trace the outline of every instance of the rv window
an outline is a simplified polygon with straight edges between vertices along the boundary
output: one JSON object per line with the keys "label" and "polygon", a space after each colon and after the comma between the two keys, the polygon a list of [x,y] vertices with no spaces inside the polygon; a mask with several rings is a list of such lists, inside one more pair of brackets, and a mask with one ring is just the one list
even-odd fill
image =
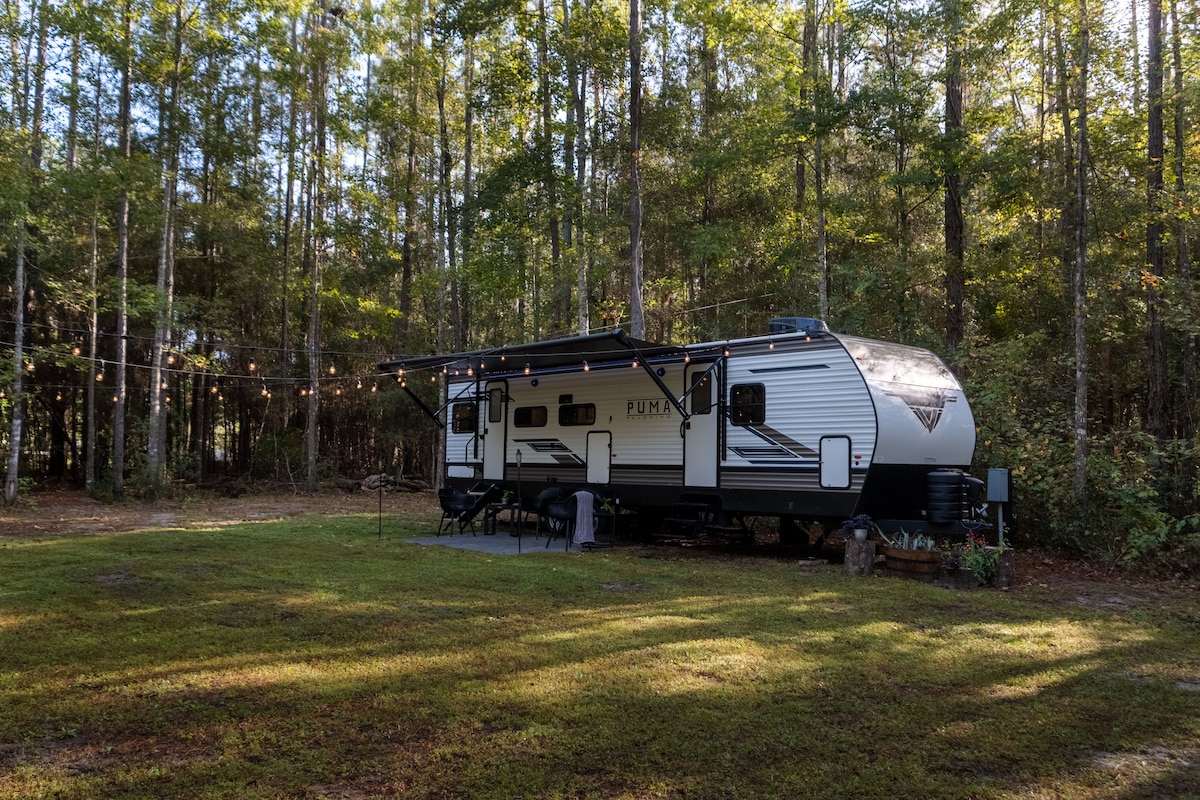
{"label": "rv window", "polygon": [[730,392],[730,403],[731,423],[735,425],[744,426],[759,424],[765,422],[765,388],[763,384],[742,384],[732,386]]}
{"label": "rv window", "polygon": [[712,408],[712,373],[697,373],[692,376],[691,412],[693,415],[710,413]]}
{"label": "rv window", "polygon": [[488,391],[488,423],[499,423],[503,421],[504,403],[504,388],[493,388]]}
{"label": "rv window", "polygon": [[559,406],[559,426],[582,426],[594,424],[596,415],[594,404],[572,404]]}
{"label": "rv window", "polygon": [[455,433],[474,433],[477,429],[477,416],[476,404],[472,402],[455,403],[452,410],[452,431]]}
{"label": "rv window", "polygon": [[514,412],[514,426],[519,428],[536,427],[544,427],[547,423],[547,408],[544,406],[535,406],[531,407],[517,407]]}

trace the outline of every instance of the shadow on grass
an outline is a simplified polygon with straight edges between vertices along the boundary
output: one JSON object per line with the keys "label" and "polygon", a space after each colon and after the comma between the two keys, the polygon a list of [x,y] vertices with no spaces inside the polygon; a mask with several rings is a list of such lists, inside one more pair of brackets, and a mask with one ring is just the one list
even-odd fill
{"label": "shadow on grass", "polygon": [[1177,686],[1181,675],[1197,678],[1198,634],[1077,608],[1049,609],[990,591],[958,595],[915,583],[806,574],[780,562],[653,560],[632,553],[580,554],[541,553],[519,559],[405,545],[394,537],[378,538],[374,520],[349,519],[76,538],[9,546],[0,569],[0,795],[30,797],[923,797],[1183,796],[1200,782],[1200,697]]}

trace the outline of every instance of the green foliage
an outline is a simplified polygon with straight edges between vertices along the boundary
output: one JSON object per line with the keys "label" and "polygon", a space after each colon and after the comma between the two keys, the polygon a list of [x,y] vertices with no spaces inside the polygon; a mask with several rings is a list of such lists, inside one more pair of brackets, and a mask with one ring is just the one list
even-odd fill
{"label": "green foliage", "polygon": [[990,585],[995,578],[1002,550],[998,547],[991,547],[985,538],[973,532],[968,532],[963,543],[945,544],[942,549],[946,552],[946,566],[970,569],[978,576],[980,585]]}

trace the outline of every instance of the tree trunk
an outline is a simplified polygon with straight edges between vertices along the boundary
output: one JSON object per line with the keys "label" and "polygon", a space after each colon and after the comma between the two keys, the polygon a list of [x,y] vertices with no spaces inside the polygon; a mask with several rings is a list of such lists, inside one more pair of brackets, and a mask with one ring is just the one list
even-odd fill
{"label": "tree trunk", "polygon": [[[473,171],[474,129],[473,107],[474,45],[473,38],[468,36],[464,44],[464,137],[462,201],[463,205],[461,262],[464,273],[469,269],[473,228],[472,204],[473,196]],[[464,280],[454,295],[455,350],[462,351],[466,349],[466,334],[471,322],[468,283]]]}
{"label": "tree trunk", "polygon": [[559,336],[566,330],[570,295],[570,284],[565,278],[561,264],[560,218],[558,208],[557,176],[553,151],[553,115],[550,73],[548,31],[549,20],[547,16],[545,0],[538,0],[538,29],[539,93],[541,101],[540,157],[542,162],[543,180],[547,217],[547,231],[550,243],[550,283],[552,294],[550,329],[553,336]]}
{"label": "tree trunk", "polygon": [[[1182,36],[1176,0],[1171,0],[1170,5],[1174,108],[1173,125],[1174,153],[1174,180],[1175,200],[1174,229],[1176,270],[1183,293],[1181,308],[1185,333],[1183,361],[1181,367],[1182,385],[1176,405],[1178,418],[1177,437],[1185,442],[1192,442],[1196,435],[1195,417],[1197,382],[1197,338],[1193,332],[1194,298],[1190,268],[1188,217],[1182,199],[1188,195],[1185,177],[1186,98],[1184,92],[1182,48]],[[1184,498],[1194,498],[1196,490],[1195,458],[1186,456],[1180,470],[1183,483],[1179,493]]]}
{"label": "tree trunk", "polygon": [[641,127],[641,100],[642,78],[641,73],[642,49],[641,45],[642,25],[639,0],[630,0],[629,12],[630,90],[629,111],[630,137],[630,333],[635,338],[645,338],[645,327],[643,303],[643,292],[642,205],[640,137]]}
{"label": "tree trunk", "polygon": [[1078,111],[1076,153],[1074,240],[1074,342],[1075,364],[1074,445],[1074,485],[1076,497],[1081,506],[1086,503],[1087,491],[1088,417],[1088,373],[1086,331],[1086,276],[1087,254],[1086,222],[1088,141],[1088,92],[1089,42],[1090,35],[1087,0],[1080,0],[1080,53],[1078,66]]}
{"label": "tree trunk", "polygon": [[131,118],[132,62],[133,47],[131,1],[125,0],[123,14],[125,50],[119,106],[120,148],[126,172],[122,179],[118,212],[117,268],[118,276],[118,305],[116,355],[116,380],[112,456],[112,481],[114,494],[123,495],[124,485],[127,344],[128,330],[129,237],[130,199],[129,181],[132,170],[132,122]]}
{"label": "tree trunk", "polygon": [[945,106],[946,172],[944,178],[945,191],[944,204],[944,244],[946,256],[945,281],[946,326],[945,335],[946,346],[953,353],[962,343],[965,330],[965,314],[963,306],[965,297],[964,232],[963,205],[960,191],[961,179],[959,163],[963,122],[963,95],[960,39],[962,27],[960,0],[945,0],[947,31]]}
{"label": "tree trunk", "polygon": [[1162,191],[1163,185],[1164,132],[1163,123],[1163,70],[1161,0],[1149,0],[1147,24],[1147,77],[1148,149],[1146,261],[1147,321],[1146,345],[1147,393],[1146,426],[1160,450],[1167,435],[1167,391],[1166,337],[1162,306],[1161,285],[1164,274]]}
{"label": "tree trunk", "polygon": [[175,6],[172,74],[168,97],[160,117],[166,146],[163,174],[163,198],[157,280],[158,308],[151,359],[150,400],[146,465],[148,488],[158,492],[165,477],[167,413],[164,401],[167,391],[166,380],[172,325],[174,286],[174,229],[180,146],[177,113],[182,53],[182,34],[183,24],[181,3]]}
{"label": "tree trunk", "polygon": [[[311,165],[310,187],[312,224],[311,268],[310,279],[311,285],[308,338],[309,389],[306,426],[307,474],[306,486],[309,494],[315,494],[318,488],[319,412],[321,368],[320,357],[321,335],[320,308],[322,273],[325,244],[326,116],[326,97],[328,81],[328,65],[325,52],[326,43],[320,41],[313,68],[312,112],[314,123],[314,143]],[[327,35],[325,14],[319,14],[316,19],[314,37]]]}

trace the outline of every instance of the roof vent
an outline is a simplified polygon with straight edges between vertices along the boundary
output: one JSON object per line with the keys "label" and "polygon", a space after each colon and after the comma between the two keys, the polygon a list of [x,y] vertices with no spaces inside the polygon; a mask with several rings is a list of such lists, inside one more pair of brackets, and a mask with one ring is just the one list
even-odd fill
{"label": "roof vent", "polygon": [[829,327],[823,320],[806,317],[779,317],[770,319],[769,334],[804,333],[829,333]]}

